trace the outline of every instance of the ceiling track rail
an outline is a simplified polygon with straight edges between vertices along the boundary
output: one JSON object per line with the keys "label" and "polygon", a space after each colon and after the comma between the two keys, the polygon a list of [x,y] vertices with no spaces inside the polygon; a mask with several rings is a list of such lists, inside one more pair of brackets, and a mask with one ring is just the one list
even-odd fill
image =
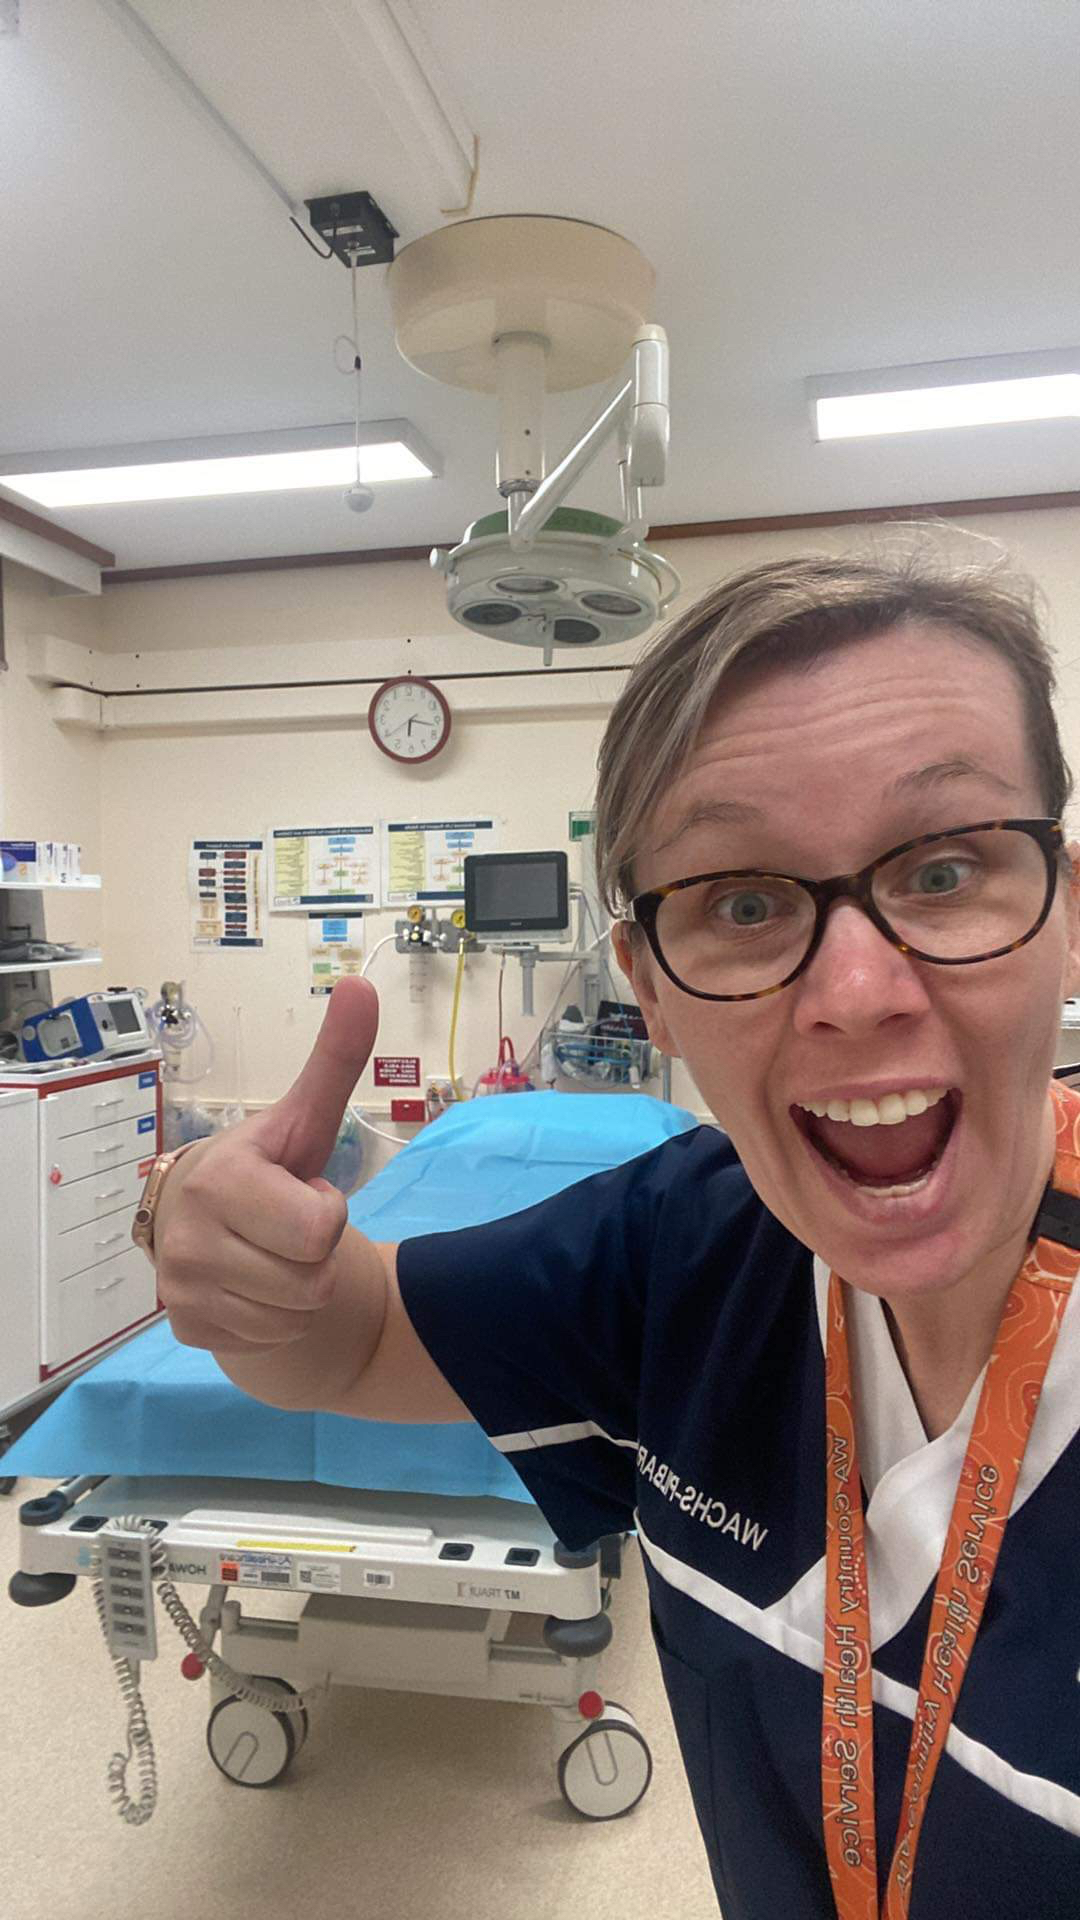
{"label": "ceiling track rail", "polygon": [[296,201],[201,90],[128,0],[98,0],[98,4],[107,12],[152,67],[244,165],[253,171],[284,208],[289,217],[306,227],[308,223],[307,211],[302,202]]}
{"label": "ceiling track rail", "polygon": [[[479,144],[447,89],[446,78],[406,0],[320,0],[320,5],[358,79],[395,104],[400,117],[410,123],[420,141],[437,195],[465,203],[440,209],[446,217],[458,217],[471,211],[479,164]],[[275,198],[306,238],[311,229],[307,205],[294,197],[199,87],[129,0],[97,0],[163,81]]]}

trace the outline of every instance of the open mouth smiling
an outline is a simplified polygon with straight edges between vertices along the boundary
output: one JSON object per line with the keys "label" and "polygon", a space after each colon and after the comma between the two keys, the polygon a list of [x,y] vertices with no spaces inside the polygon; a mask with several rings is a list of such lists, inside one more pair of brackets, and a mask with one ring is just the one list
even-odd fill
{"label": "open mouth smiling", "polygon": [[790,1113],[800,1133],[834,1174],[870,1195],[899,1199],[923,1190],[942,1161],[954,1133],[961,1106],[960,1090],[939,1085],[899,1086],[876,1096],[856,1095],[850,1098],[827,1094],[791,1104]]}

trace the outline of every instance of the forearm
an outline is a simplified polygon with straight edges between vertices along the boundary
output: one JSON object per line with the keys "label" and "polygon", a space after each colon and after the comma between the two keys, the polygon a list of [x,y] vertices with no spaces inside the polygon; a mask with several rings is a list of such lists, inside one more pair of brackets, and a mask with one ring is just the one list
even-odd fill
{"label": "forearm", "polygon": [[256,1400],[288,1410],[316,1409],[337,1399],[367,1365],[378,1346],[386,1314],[387,1284],[383,1258],[377,1246],[351,1226],[347,1226],[333,1257],[336,1264],[334,1293],[328,1303],[315,1311],[309,1330],[302,1338],[267,1350],[265,1355],[228,1353],[214,1354],[221,1369],[233,1383]]}

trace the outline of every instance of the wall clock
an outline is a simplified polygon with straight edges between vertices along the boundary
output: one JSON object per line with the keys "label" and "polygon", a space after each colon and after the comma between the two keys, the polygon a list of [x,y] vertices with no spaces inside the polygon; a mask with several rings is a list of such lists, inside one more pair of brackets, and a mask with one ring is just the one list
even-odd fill
{"label": "wall clock", "polygon": [[451,710],[440,689],[427,679],[410,675],[386,680],[376,691],[370,704],[368,718],[370,732],[378,747],[395,762],[406,764],[417,764],[433,759],[446,744],[451,730]]}

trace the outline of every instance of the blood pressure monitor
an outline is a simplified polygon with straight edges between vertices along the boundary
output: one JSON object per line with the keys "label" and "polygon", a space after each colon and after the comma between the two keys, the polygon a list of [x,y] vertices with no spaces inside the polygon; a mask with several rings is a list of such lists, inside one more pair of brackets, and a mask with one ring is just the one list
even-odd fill
{"label": "blood pressure monitor", "polygon": [[130,989],[111,989],[81,997],[28,1018],[21,1028],[21,1042],[25,1060],[34,1063],[57,1059],[84,1058],[100,1054],[109,1056],[139,1050],[152,1044],[140,994]]}

